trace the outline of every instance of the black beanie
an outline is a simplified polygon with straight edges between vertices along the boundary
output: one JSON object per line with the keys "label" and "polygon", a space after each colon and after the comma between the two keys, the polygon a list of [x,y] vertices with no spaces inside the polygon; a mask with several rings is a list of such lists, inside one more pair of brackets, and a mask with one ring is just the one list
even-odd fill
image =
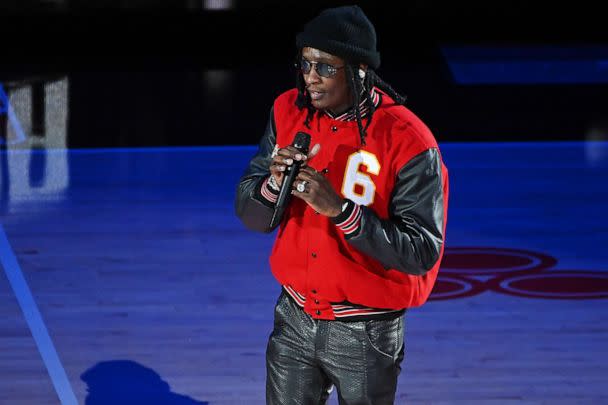
{"label": "black beanie", "polygon": [[380,54],[376,50],[376,33],[373,25],[358,6],[343,6],[324,10],[305,25],[304,30],[296,36],[296,44],[298,48],[309,47],[315,48],[339,57],[351,63],[364,63],[376,70],[380,64]]}

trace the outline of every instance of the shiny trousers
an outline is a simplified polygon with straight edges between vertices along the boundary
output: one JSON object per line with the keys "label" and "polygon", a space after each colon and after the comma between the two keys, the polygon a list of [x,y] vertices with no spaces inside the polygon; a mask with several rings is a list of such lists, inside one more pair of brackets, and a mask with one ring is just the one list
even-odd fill
{"label": "shiny trousers", "polygon": [[284,291],[277,301],[274,316],[274,329],[269,338],[266,355],[267,378],[266,383],[266,405],[312,405],[325,404],[334,386],[337,390],[340,405],[390,405],[394,403],[398,377],[404,355],[404,316],[388,320],[357,321],[353,322],[316,320],[304,312]]}

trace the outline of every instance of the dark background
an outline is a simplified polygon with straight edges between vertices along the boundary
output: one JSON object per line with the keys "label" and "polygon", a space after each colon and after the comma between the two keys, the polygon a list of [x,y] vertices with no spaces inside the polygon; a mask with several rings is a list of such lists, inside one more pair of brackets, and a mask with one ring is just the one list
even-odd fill
{"label": "dark background", "polygon": [[377,73],[408,98],[408,106],[427,123],[439,141],[492,141],[585,140],[591,131],[601,135],[608,119],[607,83],[484,84],[464,85],[455,82],[440,47],[452,45],[523,46],[608,46],[599,2],[579,1],[561,5],[546,1],[362,1],[357,2],[315,1],[233,1],[231,10],[213,11],[203,9],[204,1],[2,1],[2,25],[0,33],[4,39],[1,53],[0,80],[9,89],[28,83],[42,82],[67,75],[69,82],[68,107],[69,112],[68,147],[154,146],[256,144],[265,126],[273,98],[294,85],[293,58],[296,52],[293,39],[304,23],[325,7],[359,3],[376,27],[382,64]]}

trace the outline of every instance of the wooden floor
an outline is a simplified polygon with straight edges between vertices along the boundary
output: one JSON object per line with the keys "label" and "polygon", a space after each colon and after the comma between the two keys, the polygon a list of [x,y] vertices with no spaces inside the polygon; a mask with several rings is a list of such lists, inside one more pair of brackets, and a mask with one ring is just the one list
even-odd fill
{"label": "wooden floor", "polygon": [[[0,273],[0,404],[59,404],[75,397],[80,404],[204,404],[264,404],[266,341],[272,327],[273,307],[280,289],[269,272],[267,258],[275,236],[248,232],[232,213],[236,180],[254,151],[253,147],[125,150],[17,151],[0,153],[1,227],[0,254],[4,271]],[[406,353],[395,403],[399,404],[608,404],[608,143],[566,143],[494,144],[441,144],[443,156],[450,173],[451,189],[445,260],[431,302],[406,314]],[[58,363],[47,361],[51,353],[58,355]],[[22,286],[14,280],[20,274],[24,277]],[[51,340],[40,340],[46,331]],[[330,404],[337,404],[334,392]]]}

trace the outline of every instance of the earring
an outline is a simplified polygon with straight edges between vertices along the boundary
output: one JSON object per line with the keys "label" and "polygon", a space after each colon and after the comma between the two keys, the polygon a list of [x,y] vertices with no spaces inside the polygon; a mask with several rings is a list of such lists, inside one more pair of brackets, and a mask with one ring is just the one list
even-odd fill
{"label": "earring", "polygon": [[363,69],[359,69],[358,74],[360,78],[360,79],[364,79],[366,74],[366,73]]}

